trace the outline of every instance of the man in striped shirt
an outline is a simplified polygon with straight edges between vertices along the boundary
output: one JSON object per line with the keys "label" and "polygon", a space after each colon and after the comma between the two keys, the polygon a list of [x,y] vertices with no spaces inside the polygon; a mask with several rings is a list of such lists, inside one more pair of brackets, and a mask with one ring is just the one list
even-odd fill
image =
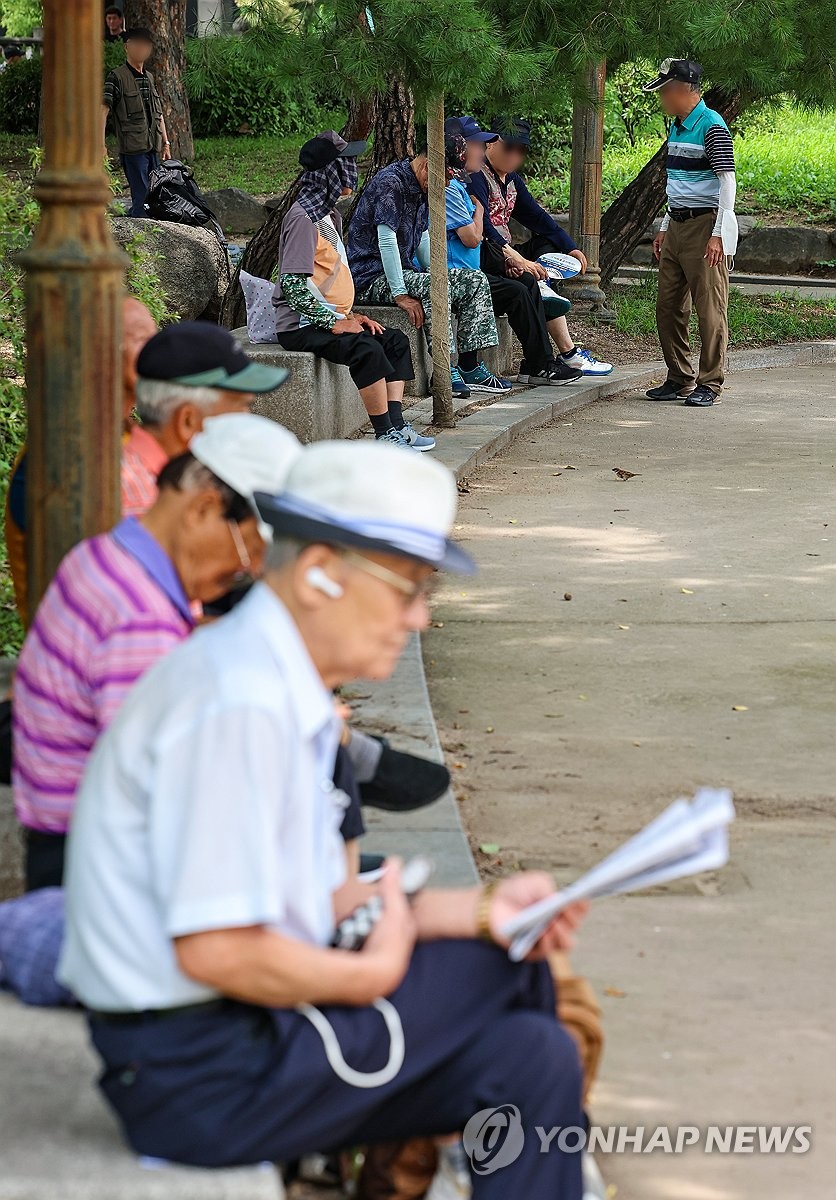
{"label": "man in striped shirt", "polygon": [[[674,120],[669,131],[667,161],[667,187],[668,209],[653,245],[659,264],[657,315],[658,334],[669,374],[665,383],[646,392],[648,400],[675,401],[683,396],[686,407],[710,407],[722,389],[728,338],[728,274],[721,232],[725,218],[733,217],[736,194],[735,162],[731,134],[721,115],[707,107],[700,94],[702,67],[692,60],[665,59],[656,79],[644,86],[645,91],[658,91],[662,108]],[[699,370],[695,381],[690,349],[689,322],[692,304],[697,310],[701,343]]]}
{"label": "man in striped shirt", "polygon": [[[296,438],[272,421],[248,414],[229,414],[208,420],[204,431],[193,439],[191,451],[172,460],[161,472],[159,500],[142,518],[125,518],[112,531],[78,544],[64,558],[41,603],[22,648],[14,683],[14,743],[13,784],[16,812],[25,832],[27,889],[61,884],[64,842],[81,777],[98,736],[107,727],[134,682],[193,630],[192,601],[210,601],[227,592],[241,573],[260,573],[265,539],[251,500],[255,490],[281,490],[286,472],[300,451]],[[287,372],[250,363],[236,345],[236,356],[226,358],[227,369],[236,366],[238,353],[245,364],[218,383],[248,392],[274,390],[286,377]],[[231,338],[227,331],[208,326],[216,333]]]}

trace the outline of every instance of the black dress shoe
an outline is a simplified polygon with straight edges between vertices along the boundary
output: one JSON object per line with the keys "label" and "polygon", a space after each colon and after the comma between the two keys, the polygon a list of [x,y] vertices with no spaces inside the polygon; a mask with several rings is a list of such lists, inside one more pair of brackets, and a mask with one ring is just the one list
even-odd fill
{"label": "black dress shoe", "polygon": [[360,784],[360,796],[362,804],[391,812],[407,812],[423,807],[440,798],[449,787],[450,775],[445,765],[418,756],[394,750],[385,741],[376,773],[371,780]]}
{"label": "black dress shoe", "polygon": [[677,384],[667,379],[663,384],[646,391],[645,396],[648,400],[659,401],[675,401],[680,400],[684,389],[687,385],[681,384]]}
{"label": "black dress shoe", "polygon": [[685,400],[683,405],[694,407],[708,407],[713,405],[716,398],[715,394],[710,388],[703,386],[698,386]]}

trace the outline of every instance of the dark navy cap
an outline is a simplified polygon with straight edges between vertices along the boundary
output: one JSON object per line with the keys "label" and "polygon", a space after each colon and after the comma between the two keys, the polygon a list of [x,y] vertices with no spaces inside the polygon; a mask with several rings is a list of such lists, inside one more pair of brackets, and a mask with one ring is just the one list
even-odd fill
{"label": "dark navy cap", "polygon": [[501,116],[495,119],[490,127],[493,133],[507,143],[528,148],[530,144],[531,123],[524,119],[516,117]]}
{"label": "dark navy cap", "polygon": [[139,378],[243,392],[263,393],[277,389],[287,378],[290,371],[255,362],[247,356],[240,344],[228,330],[208,322],[174,322],[146,342],[136,362]]}
{"label": "dark navy cap", "polygon": [[492,132],[484,131],[472,116],[450,117],[445,122],[445,133],[448,137],[452,135],[459,135],[467,141],[472,140],[487,143],[497,141],[499,134]]}

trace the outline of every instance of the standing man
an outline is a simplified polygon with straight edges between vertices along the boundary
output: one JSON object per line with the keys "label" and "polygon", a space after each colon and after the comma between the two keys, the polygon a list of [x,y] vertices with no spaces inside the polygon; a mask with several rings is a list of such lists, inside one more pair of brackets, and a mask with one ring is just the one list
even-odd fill
{"label": "standing man", "polygon": [[[673,401],[684,397],[686,407],[711,407],[722,389],[728,338],[728,273],[721,234],[725,213],[733,218],[736,190],[734,153],[730,131],[721,115],[707,107],[700,94],[702,67],[692,60],[667,59],[661,64],[657,78],[645,85],[643,91],[658,91],[662,110],[674,119],[669,132],[667,158],[667,194],[669,210],[652,245],[659,264],[657,323],[659,339],[668,371],[667,381],[645,393],[651,401]],[[699,371],[695,381],[690,349],[689,324],[692,302],[697,311],[701,344]]]}
{"label": "standing man", "polygon": [[110,5],[105,10],[104,16],[105,20],[105,26],[104,39],[105,43],[113,43],[123,40],[124,30],[124,18],[121,9],[115,5]]}
{"label": "standing man", "polygon": [[133,27],[124,33],[126,63],[110,72],[105,81],[103,107],[103,144],[106,130],[108,115],[112,115],[118,142],[120,159],[131,193],[132,202],[129,217],[144,217],[150,172],[171,155],[161,103],[152,75],[144,68],[153,51],[152,35],[146,27]]}

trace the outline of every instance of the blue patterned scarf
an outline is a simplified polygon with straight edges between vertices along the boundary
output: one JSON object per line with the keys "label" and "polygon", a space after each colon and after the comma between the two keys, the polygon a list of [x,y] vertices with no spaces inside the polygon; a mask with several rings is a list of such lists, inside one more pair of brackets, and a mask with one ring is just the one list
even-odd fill
{"label": "blue patterned scarf", "polygon": [[356,160],[352,158],[339,158],[319,170],[303,172],[300,190],[296,200],[315,224],[333,210],[344,189],[356,190],[358,178],[358,170]]}

